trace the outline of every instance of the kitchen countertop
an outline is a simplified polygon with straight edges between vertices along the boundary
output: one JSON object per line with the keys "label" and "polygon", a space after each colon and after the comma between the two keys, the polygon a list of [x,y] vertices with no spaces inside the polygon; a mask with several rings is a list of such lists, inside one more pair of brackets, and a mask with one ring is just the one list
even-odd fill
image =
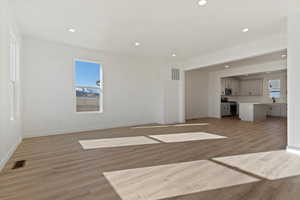
{"label": "kitchen countertop", "polygon": [[288,103],[280,102],[273,103],[271,102],[237,102],[240,104],[246,104],[261,105],[271,105],[282,104],[286,104]]}

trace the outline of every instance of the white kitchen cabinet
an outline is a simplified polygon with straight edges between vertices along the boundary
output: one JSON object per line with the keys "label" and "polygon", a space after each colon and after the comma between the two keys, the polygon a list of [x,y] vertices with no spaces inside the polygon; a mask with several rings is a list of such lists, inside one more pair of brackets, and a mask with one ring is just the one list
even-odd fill
{"label": "white kitchen cabinet", "polygon": [[239,80],[233,79],[231,82],[232,95],[234,96],[238,96],[239,94],[240,88],[240,84]]}
{"label": "white kitchen cabinet", "polygon": [[262,120],[266,119],[267,116],[278,117],[286,117],[287,113],[287,104],[285,103],[273,103],[275,104],[269,103],[241,103],[239,104],[240,110],[239,115],[242,120],[249,121],[255,121]]}
{"label": "white kitchen cabinet", "polygon": [[277,103],[273,104],[270,104],[269,106],[268,115],[274,117],[287,117],[287,104],[285,103]]}
{"label": "white kitchen cabinet", "polygon": [[287,117],[287,105],[288,104],[285,103],[281,104],[281,117]]}
{"label": "white kitchen cabinet", "polygon": [[244,80],[240,81],[240,95],[243,96],[262,96],[263,90],[263,81],[261,80]]}
{"label": "white kitchen cabinet", "polygon": [[222,79],[221,80],[221,85],[222,91],[222,95],[225,95],[225,89],[227,88],[231,88],[231,80],[228,78],[224,78]]}
{"label": "white kitchen cabinet", "polygon": [[263,94],[263,80],[258,80],[254,81],[254,87],[253,94],[256,96],[262,96]]}
{"label": "white kitchen cabinet", "polygon": [[225,81],[225,88],[231,88],[231,79],[230,78],[226,78]]}
{"label": "white kitchen cabinet", "polygon": [[239,80],[232,78],[224,78],[222,79],[221,80],[221,95],[225,95],[225,89],[228,88],[232,90],[232,95],[235,96],[239,95],[239,90],[240,92],[239,85]]}
{"label": "white kitchen cabinet", "polygon": [[240,84],[240,95],[243,96],[248,96],[249,94],[249,84],[248,83],[250,82],[246,81],[241,81]]}
{"label": "white kitchen cabinet", "polygon": [[225,84],[225,79],[221,79],[221,95],[225,95],[225,87],[226,89]]}
{"label": "white kitchen cabinet", "polygon": [[280,117],[281,113],[281,105],[279,104],[273,104],[275,105],[271,105],[271,107],[270,116],[279,117]]}
{"label": "white kitchen cabinet", "polygon": [[240,103],[239,105],[240,109],[239,116],[241,120],[246,121],[259,121],[266,120],[267,118],[268,105],[267,104],[253,103]]}

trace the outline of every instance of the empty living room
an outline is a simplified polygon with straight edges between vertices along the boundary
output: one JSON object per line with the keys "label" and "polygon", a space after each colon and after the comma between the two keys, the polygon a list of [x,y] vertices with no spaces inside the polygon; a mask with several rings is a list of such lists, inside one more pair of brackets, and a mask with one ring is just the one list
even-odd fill
{"label": "empty living room", "polygon": [[42,0],[0,0],[0,200],[299,200],[300,190],[300,77],[300,0],[294,0],[183,0]]}

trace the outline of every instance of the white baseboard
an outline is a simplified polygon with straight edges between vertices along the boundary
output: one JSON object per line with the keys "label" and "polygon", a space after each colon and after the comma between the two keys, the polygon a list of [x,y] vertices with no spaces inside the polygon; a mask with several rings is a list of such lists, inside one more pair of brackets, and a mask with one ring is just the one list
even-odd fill
{"label": "white baseboard", "polygon": [[288,146],[286,149],[287,152],[295,154],[300,155],[300,148],[292,147]]}
{"label": "white baseboard", "polygon": [[19,137],[16,142],[10,149],[6,154],[3,159],[0,160],[0,171],[2,170],[7,162],[16,150],[19,144],[21,143],[22,139],[23,138]]}

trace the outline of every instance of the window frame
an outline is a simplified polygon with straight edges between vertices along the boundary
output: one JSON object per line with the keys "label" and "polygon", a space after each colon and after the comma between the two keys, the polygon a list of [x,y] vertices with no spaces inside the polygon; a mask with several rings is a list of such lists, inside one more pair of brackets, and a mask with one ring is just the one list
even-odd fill
{"label": "window frame", "polygon": [[[279,99],[282,98],[282,80],[279,78],[274,78],[272,79],[268,79],[267,83],[268,85],[268,97],[271,98]],[[271,96],[270,83],[272,81],[279,81],[279,89],[280,95],[279,97],[275,97]]]}
{"label": "window frame", "polygon": [[[103,69],[103,65],[100,61],[84,59],[76,58],[74,58],[73,61],[73,85],[72,90],[73,98],[73,104],[74,112],[77,114],[102,114],[104,111],[104,104],[103,100],[104,94],[104,83],[103,74],[104,70]],[[78,112],[77,110],[76,85],[76,61],[93,63],[96,64],[100,65],[99,74],[100,72],[99,77],[101,81],[102,79],[100,86],[99,85],[100,90],[99,101],[100,99],[99,111],[88,111]]]}

